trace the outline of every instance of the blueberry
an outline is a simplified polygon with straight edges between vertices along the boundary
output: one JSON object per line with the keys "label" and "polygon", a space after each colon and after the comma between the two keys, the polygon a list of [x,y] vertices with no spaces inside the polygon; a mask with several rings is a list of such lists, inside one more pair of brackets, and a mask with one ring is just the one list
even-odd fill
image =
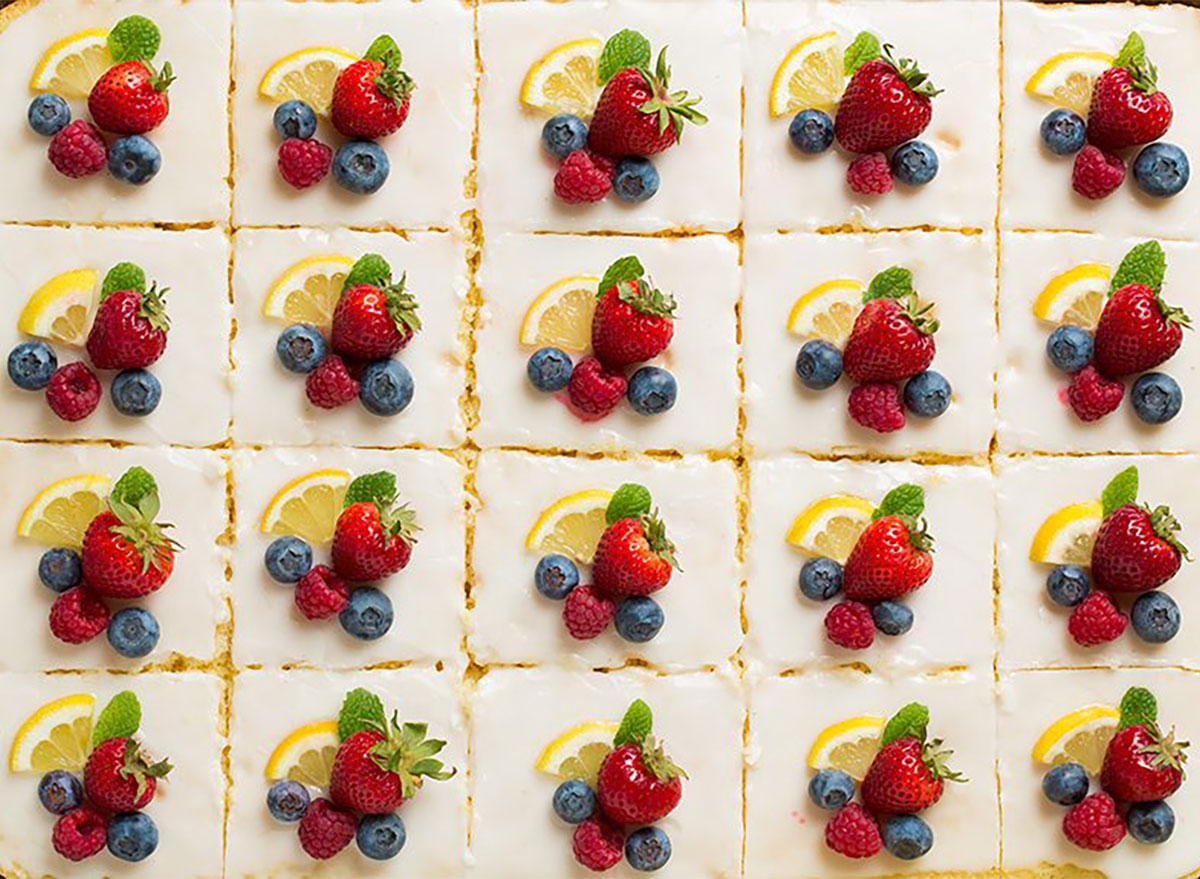
{"label": "blueberry", "polygon": [[1049,150],[1058,155],[1072,155],[1083,148],[1086,138],[1086,124],[1083,118],[1071,111],[1059,108],[1051,111],[1043,120],[1040,127],[1041,138]]}
{"label": "blueberry", "polygon": [[891,158],[891,170],[896,179],[905,184],[915,186],[927,184],[936,177],[939,169],[939,161],[936,153],[932,147],[924,142],[914,140],[902,145],[896,149]]}
{"label": "blueberry", "polygon": [[121,414],[132,417],[141,417],[152,413],[160,403],[162,392],[161,384],[155,375],[147,370],[138,368],[121,371],[113,380],[111,387],[111,397],[114,406]]}
{"label": "blueberry", "polygon": [[672,850],[670,840],[666,833],[657,827],[650,826],[640,828],[632,832],[625,841],[625,856],[631,868],[642,872],[651,872],[661,869],[670,859]]}
{"label": "blueberry", "polygon": [[364,369],[360,378],[360,399],[365,408],[375,415],[387,417],[397,415],[406,409],[412,401],[414,393],[414,382],[410,371],[399,361],[388,358],[371,362]]}
{"label": "blueberry", "polygon": [[39,579],[47,588],[59,593],[78,585],[82,576],[81,559],[78,553],[69,548],[53,548],[45,552],[39,561],[38,570]]}
{"label": "blueberry", "polygon": [[1065,607],[1074,607],[1081,603],[1090,591],[1090,576],[1087,569],[1077,565],[1066,564],[1054,566],[1047,578],[1046,586],[1049,597],[1056,603]]}
{"label": "blueberry", "polygon": [[1064,372],[1073,373],[1080,371],[1091,362],[1094,350],[1094,339],[1090,332],[1080,327],[1072,325],[1063,325],[1058,327],[1049,335],[1046,345],[1046,352],[1049,359],[1056,368]]}
{"label": "blueberry", "polygon": [[310,795],[308,789],[301,783],[290,780],[276,782],[269,790],[267,798],[267,805],[271,815],[278,821],[288,823],[300,821],[307,812],[310,802]]}
{"label": "blueberry", "polygon": [[108,151],[108,169],[115,179],[135,185],[142,185],[153,179],[161,169],[162,161],[161,153],[155,144],[143,135],[135,134],[119,138],[113,142]]}
{"label": "blueberry", "polygon": [[905,385],[903,394],[905,406],[917,417],[934,418],[944,414],[950,405],[952,394],[951,386],[943,375],[933,370],[926,370],[909,379]]}
{"label": "blueberry", "polygon": [[548,152],[560,159],[564,159],[572,152],[586,148],[589,127],[579,117],[569,114],[560,114],[547,119],[542,130],[542,142]]}
{"label": "blueberry", "polygon": [[1175,816],[1173,810],[1166,802],[1159,801],[1133,803],[1126,814],[1126,823],[1130,835],[1139,842],[1146,844],[1160,844],[1167,841],[1172,835],[1175,825]]}
{"label": "blueberry", "polygon": [[563,600],[579,584],[580,578],[578,568],[571,559],[561,554],[553,553],[544,557],[539,561],[535,571],[535,585],[539,593],[548,599]]}
{"label": "blueberry", "polygon": [[1131,393],[1131,399],[1135,413],[1144,423],[1159,424],[1172,420],[1182,408],[1182,391],[1178,383],[1168,375],[1158,372],[1150,372],[1142,375],[1134,382]]}
{"label": "blueberry", "polygon": [[121,860],[131,862],[140,862],[154,853],[158,846],[159,840],[158,830],[151,816],[141,812],[129,812],[115,815],[109,823],[107,831],[107,848],[112,855]]}
{"label": "blueberry", "polygon": [[1155,197],[1168,197],[1176,195],[1187,185],[1190,175],[1189,161],[1185,152],[1180,148],[1172,144],[1157,142],[1149,145],[1142,149],[1133,162],[1132,169],[1136,184],[1146,193]]}
{"label": "blueberry", "polygon": [[903,635],[911,629],[914,617],[913,612],[907,605],[895,601],[885,600],[878,603],[871,608],[871,612],[876,628],[885,635],[894,636]]}
{"label": "blueberry", "polygon": [[379,861],[387,860],[396,856],[404,846],[406,841],[406,831],[403,821],[396,813],[377,815],[366,815],[360,820],[356,832],[356,843],[361,853],[368,858]]}
{"label": "blueberry", "polygon": [[28,121],[32,129],[41,136],[51,137],[56,134],[71,121],[71,112],[69,106],[65,100],[57,95],[51,94],[41,94],[34,98],[30,105],[28,112]]}
{"label": "blueberry", "polygon": [[44,775],[39,784],[38,791],[39,800],[45,809],[54,815],[64,815],[83,804],[84,795],[83,786],[77,775],[61,770],[55,770]]}
{"label": "blueberry", "polygon": [[135,607],[128,607],[120,610],[111,617],[107,631],[107,636],[110,644],[117,653],[128,658],[141,658],[151,653],[158,644],[160,636],[159,623],[152,613],[144,609]]}
{"label": "blueberry", "polygon": [[678,391],[678,387],[675,377],[667,370],[652,366],[645,366],[638,369],[629,380],[626,395],[628,400],[634,411],[643,416],[653,416],[665,413],[675,405]]}
{"label": "blueberry", "polygon": [[350,192],[361,195],[374,193],[384,185],[390,172],[390,162],[386,153],[378,144],[370,141],[349,141],[339,147],[334,157],[332,168],[334,179],[337,184]]}
{"label": "blueberry", "polygon": [[621,638],[632,643],[645,643],[657,636],[665,622],[665,615],[660,605],[652,598],[645,596],[632,596],[626,598],[618,605],[614,618],[615,629]]}
{"label": "blueberry", "polygon": [[842,375],[843,367],[842,353],[834,345],[822,340],[809,340],[801,348],[796,360],[795,371],[801,382],[810,390],[824,390],[835,384]]}
{"label": "blueberry", "polygon": [[1143,593],[1134,602],[1130,611],[1132,625],[1139,638],[1150,643],[1164,643],[1174,638],[1180,629],[1181,617],[1179,608],[1175,601],[1165,592],[1155,590]]}
{"label": "blueberry", "polygon": [[311,568],[313,563],[313,552],[311,546],[303,540],[294,536],[284,536],[276,539],[268,547],[265,553],[264,560],[267,571],[271,578],[280,583],[291,584],[298,583]]}
{"label": "blueberry", "polygon": [[843,585],[843,571],[841,565],[834,560],[826,557],[815,557],[807,560],[802,567],[799,580],[801,593],[806,597],[815,601],[828,600],[841,592]]}
{"label": "blueberry", "polygon": [[916,815],[893,815],[886,819],[881,828],[884,846],[894,857],[904,860],[914,860],[923,856],[931,849],[934,841],[933,832],[927,823]]}
{"label": "blueberry", "polygon": [[803,153],[812,154],[822,153],[830,147],[834,139],[834,123],[829,115],[820,110],[806,109],[797,113],[790,123],[788,134],[793,146]]}
{"label": "blueberry", "polygon": [[617,164],[612,185],[613,193],[623,201],[636,203],[646,201],[655,195],[659,188],[660,182],[659,174],[652,162],[647,158],[633,156],[621,159]]}
{"label": "blueberry", "polygon": [[43,341],[27,341],[19,344],[13,349],[8,358],[8,374],[14,384],[24,390],[35,391],[45,389],[58,366],[57,358],[52,348]]}
{"label": "blueberry", "polygon": [[845,771],[833,769],[825,769],[817,772],[811,779],[808,786],[808,794],[811,801],[821,809],[836,810],[849,803],[855,795],[856,787],[853,778]]}
{"label": "blueberry", "polygon": [[313,325],[300,323],[289,326],[280,335],[276,344],[276,353],[282,366],[289,371],[302,374],[312,371],[325,359],[327,352],[327,345],[324,335]]}
{"label": "blueberry", "polygon": [[359,587],[350,594],[348,605],[339,613],[339,621],[345,631],[358,640],[367,641],[377,640],[387,634],[394,622],[394,610],[391,600],[381,591],[373,587]]}
{"label": "blueberry", "polygon": [[279,105],[276,109],[273,116],[273,126],[282,139],[308,139],[313,137],[317,128],[317,117],[312,107],[302,100],[289,100]]}
{"label": "blueberry", "polygon": [[596,795],[590,786],[579,780],[568,780],[560,784],[556,789],[553,796],[553,807],[556,814],[560,819],[569,824],[578,824],[589,818],[595,813],[597,805]]}
{"label": "blueberry", "polygon": [[1062,806],[1071,806],[1083,801],[1088,793],[1090,782],[1087,770],[1078,763],[1063,763],[1053,767],[1043,776],[1042,787],[1043,793],[1049,801]]}
{"label": "blueberry", "polygon": [[556,392],[565,389],[569,382],[573,369],[571,358],[567,353],[556,347],[544,347],[534,352],[527,364],[527,374],[530,381],[537,390],[545,392]]}

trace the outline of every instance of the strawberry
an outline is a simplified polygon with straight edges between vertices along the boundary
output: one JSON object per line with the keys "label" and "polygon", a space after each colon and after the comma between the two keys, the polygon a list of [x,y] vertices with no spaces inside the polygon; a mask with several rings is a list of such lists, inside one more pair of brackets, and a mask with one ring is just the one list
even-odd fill
{"label": "strawberry", "polygon": [[167,290],[152,285],[144,294],[127,289],[102,295],[85,345],[93,365],[99,369],[118,369],[145,368],[156,362],[165,350],[170,323],[164,300]]}
{"label": "strawberry", "polygon": [[415,297],[405,290],[406,277],[402,276],[398,282],[381,286],[358,284],[343,290],[334,311],[331,340],[334,351],[343,357],[373,359],[389,357],[404,348],[421,326],[416,310],[418,306]]}
{"label": "strawberry", "polygon": [[912,59],[894,60],[886,45],[880,58],[876,42],[875,57],[865,63],[855,71],[842,96],[835,118],[835,135],[842,148],[855,153],[867,153],[889,149],[918,136],[930,124],[932,113],[931,98],[940,93]]}
{"label": "strawberry", "polygon": [[1130,503],[1119,507],[1104,518],[1093,543],[1091,559],[1091,575],[1096,588],[1114,592],[1142,593],[1157,588],[1177,574],[1186,551],[1176,536],[1181,526],[1165,505],[1152,509]]}
{"label": "strawberry", "polygon": [[919,812],[937,803],[944,791],[944,778],[949,777],[943,761],[949,752],[937,752],[940,741],[924,742],[917,737],[905,736],[885,745],[876,756],[863,782],[862,795],[866,807],[876,813],[895,814],[909,814]]}
{"label": "strawberry", "polygon": [[406,504],[398,505],[394,475],[387,473],[376,473],[360,477],[353,482],[347,492],[346,505],[336,522],[331,554],[333,568],[339,576],[353,582],[376,581],[402,570],[410,560],[417,526],[415,512]]}
{"label": "strawberry", "polygon": [[351,64],[340,72],[334,86],[331,105],[331,121],[338,132],[350,138],[378,139],[396,132],[407,119],[415,83],[401,68],[402,54],[390,36],[380,36],[372,45],[364,59]]}
{"label": "strawberry", "polygon": [[1190,327],[1190,319],[1181,308],[1166,304],[1155,290],[1143,284],[1129,284],[1114,291],[1106,302],[1095,332],[1094,362],[1100,373],[1109,378],[1116,378],[1152,369],[1172,357],[1181,345],[1183,327]]}
{"label": "strawberry", "polygon": [[673,315],[676,304],[673,297],[658,290],[641,276],[615,283],[601,294],[594,312],[592,326],[592,352],[610,370],[649,360],[655,357],[667,348],[673,337]]}
{"label": "strawberry", "polygon": [[589,130],[588,147],[604,156],[619,157],[631,155],[646,157],[666,150],[679,142],[685,123],[704,124],[708,119],[696,108],[700,97],[689,97],[686,91],[671,92],[669,88],[670,69],[666,61],[665,47],[658,56],[656,68],[652,73],[647,67],[627,67],[616,72],[606,83],[597,103]]}
{"label": "strawberry", "polygon": [[444,771],[442,763],[434,758],[445,746],[445,741],[426,738],[427,725],[423,723],[399,723],[398,716],[394,716],[389,727],[365,729],[348,736],[342,743],[335,757],[331,771],[330,796],[334,804],[342,808],[368,814],[383,814],[392,812],[414,796],[426,777],[438,780],[449,778],[454,771]]}
{"label": "strawberry", "polygon": [[1131,34],[1112,66],[1101,74],[1094,84],[1087,119],[1087,135],[1090,142],[1104,149],[1116,149],[1149,143],[1162,137],[1170,126],[1173,114],[1171,103],[1166,94],[1157,88],[1157,69],[1146,56],[1144,44],[1137,32]]}
{"label": "strawberry", "polygon": [[118,737],[109,739],[98,745],[89,756],[84,771],[84,787],[89,801],[103,811],[110,813],[126,812],[143,809],[154,799],[158,780],[167,777],[173,766],[166,760],[151,764],[134,739]]}
{"label": "strawberry", "polygon": [[1101,773],[1101,787],[1119,802],[1144,802],[1164,799],[1179,789],[1183,780],[1183,764],[1186,758],[1187,742],[1176,742],[1173,731],[1163,734],[1156,723],[1127,725],[1116,733],[1107,747]]}
{"label": "strawberry", "polygon": [[[173,570],[175,552],[182,547],[165,533],[173,525],[154,521],[161,507],[157,490],[151,478],[147,489],[139,491],[123,490],[123,478],[114,488],[108,500],[108,508],[95,517],[86,530],[81,554],[83,577],[90,590],[99,596],[118,599],[137,599],[157,591],[167,582]],[[141,473],[150,478],[139,467],[129,473]]]}
{"label": "strawberry", "polygon": [[168,88],[174,80],[171,64],[164,64],[161,71],[157,71],[146,60],[132,60],[110,67],[94,84],[88,98],[88,108],[94,122],[101,129],[118,134],[143,134],[154,129],[164,121],[169,112]]}
{"label": "strawberry", "polygon": [[926,317],[930,306],[918,306],[915,294],[910,292],[895,298],[878,298],[867,301],[856,319],[843,352],[844,372],[853,382],[903,381],[928,368],[933,359],[936,348],[932,334],[938,327],[937,321]]}
{"label": "strawberry", "polygon": [[674,555],[675,547],[667,536],[664,524],[656,512],[638,517],[621,519],[608,526],[599,541],[593,560],[593,577],[595,586],[600,592],[615,596],[649,595],[665,587],[671,578],[673,568],[680,567]]}
{"label": "strawberry", "polygon": [[918,589],[926,583],[932,574],[933,562],[930,551],[932,540],[922,526],[907,516],[888,515],[871,522],[861,534],[845,564],[843,575],[845,597],[857,601],[869,603],[898,598]]}
{"label": "strawberry", "polygon": [[667,816],[679,803],[682,793],[682,778],[687,776],[665,753],[661,744],[656,744],[652,736],[647,736],[615,747],[604,759],[600,767],[597,783],[597,795],[603,814],[618,824],[650,824]]}

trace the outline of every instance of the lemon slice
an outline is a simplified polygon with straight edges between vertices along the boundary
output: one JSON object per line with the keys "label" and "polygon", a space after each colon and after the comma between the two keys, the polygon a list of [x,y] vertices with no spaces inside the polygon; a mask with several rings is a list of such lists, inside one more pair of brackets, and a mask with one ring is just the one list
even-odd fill
{"label": "lemon slice", "polygon": [[350,476],[346,470],[326,469],[300,476],[283,486],[274,496],[260,519],[260,531],[279,536],[298,536],[312,544],[320,545],[332,540],[336,521],[341,511]]}
{"label": "lemon slice", "polygon": [[870,522],[876,506],[865,498],[849,495],[833,495],[821,499],[809,505],[793,522],[785,539],[789,544],[810,555],[827,557],[844,564],[862,532]]}
{"label": "lemon slice", "polygon": [[535,768],[560,780],[583,780],[594,788],[600,765],[612,748],[613,740],[620,725],[612,722],[593,721],[577,725],[556,738],[544,748],[535,763]]}
{"label": "lemon slice", "polygon": [[308,786],[322,788],[328,787],[333,763],[340,745],[337,722],[327,721],[307,725],[295,730],[276,747],[268,761],[265,772],[268,781],[292,780]]}
{"label": "lemon slice", "polygon": [[46,488],[29,503],[18,522],[17,534],[47,546],[81,548],[86,529],[94,517],[102,511],[110,486],[110,479],[104,474],[84,474],[59,480]]}
{"label": "lemon slice", "polygon": [[558,552],[569,556],[582,563],[589,563],[606,526],[605,512],[612,495],[607,490],[591,489],[565,496],[543,511],[529,532],[526,541],[527,551]]}
{"label": "lemon slice", "polygon": [[275,61],[262,78],[259,88],[259,95],[278,102],[294,99],[306,101],[318,115],[328,115],[335,81],[342,70],[359,59],[356,55],[334,47],[318,46],[300,50]]}
{"label": "lemon slice", "polygon": [[1110,266],[1097,263],[1085,263],[1074,267],[1056,276],[1047,284],[1034,303],[1033,312],[1036,317],[1053,324],[1072,324],[1091,330],[1097,325],[1106,300],[1111,280],[1112,270]]}
{"label": "lemon slice", "polygon": [[300,261],[289,267],[270,289],[263,304],[263,316],[289,323],[309,323],[321,328],[331,326],[333,313],[354,260],[345,255],[314,256]]}
{"label": "lemon slice", "polygon": [[1070,51],[1055,55],[1046,61],[1027,81],[1025,89],[1028,94],[1074,111],[1085,117],[1089,109],[1092,91],[1095,81],[1114,61],[1113,55],[1096,51]]}
{"label": "lemon slice", "polygon": [[806,761],[808,767],[814,769],[838,769],[846,772],[857,781],[861,781],[865,776],[879,748],[886,719],[878,716],[859,716],[829,726],[820,733],[809,750]]}
{"label": "lemon slice", "polygon": [[1058,719],[1045,730],[1034,746],[1032,756],[1035,761],[1049,765],[1071,762],[1080,763],[1090,774],[1099,774],[1108,744],[1115,732],[1119,721],[1119,712],[1112,707],[1096,705],[1077,710]]}
{"label": "lemon slice", "polygon": [[797,299],[788,315],[787,328],[790,333],[803,337],[822,339],[842,348],[849,336],[862,305],[862,295],[867,285],[856,279],[842,278],[826,281],[816,286]]}
{"label": "lemon slice", "polygon": [[1058,510],[1045,519],[1036,533],[1029,552],[1029,559],[1034,562],[1052,564],[1073,564],[1086,566],[1090,564],[1092,546],[1103,517],[1103,511],[1100,501],[1090,501],[1068,505]]}
{"label": "lemon slice", "polygon": [[536,62],[528,71],[521,87],[520,100],[528,108],[548,114],[569,113],[584,118],[591,118],[600,90],[598,79],[598,60],[603,46],[599,39],[580,39],[557,46]]}
{"label": "lemon slice", "polygon": [[40,92],[51,92],[65,98],[83,98],[88,96],[94,84],[112,65],[113,61],[107,47],[108,31],[100,29],[90,29],[73,34],[58,41],[45,51],[35,68],[30,80],[30,89]]}
{"label": "lemon slice", "polygon": [[44,773],[58,769],[77,773],[83,768],[90,753],[95,703],[94,697],[88,694],[78,694],[65,697],[49,703],[40,708],[19,727],[12,744],[9,759],[10,772],[31,772]]}
{"label": "lemon slice", "polygon": [[828,112],[832,110],[842,93],[844,84],[844,69],[842,53],[836,32],[830,31],[804,39],[791,50],[776,70],[770,88],[770,114],[773,118],[793,114],[804,109],[817,109]]}
{"label": "lemon slice", "polygon": [[59,274],[42,285],[28,300],[18,319],[18,330],[34,337],[72,344],[81,344],[85,341],[94,309],[97,273],[90,269],[78,269]]}
{"label": "lemon slice", "polygon": [[532,346],[552,345],[570,351],[584,351],[590,349],[592,319],[595,308],[597,287],[601,279],[593,276],[572,276],[558,281],[540,293],[527,310],[520,329],[521,344]]}

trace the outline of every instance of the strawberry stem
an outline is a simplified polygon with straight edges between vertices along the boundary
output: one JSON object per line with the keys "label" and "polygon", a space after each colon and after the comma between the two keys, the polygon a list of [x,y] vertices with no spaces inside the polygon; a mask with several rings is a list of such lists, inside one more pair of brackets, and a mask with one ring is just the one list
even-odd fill
{"label": "strawberry stem", "polygon": [[405,289],[406,279],[405,272],[396,283],[384,286],[381,290],[385,297],[389,314],[395,324],[398,331],[404,334],[414,333],[420,330],[422,325],[417,313],[418,303],[415,297]]}
{"label": "strawberry stem", "polygon": [[664,318],[673,317],[676,306],[676,300],[669,294],[664,294],[643,278],[638,279],[618,285],[618,297],[644,315]]}
{"label": "strawberry stem", "polygon": [[701,101],[701,97],[692,97],[685,91],[669,92],[670,68],[666,60],[666,46],[659,53],[654,73],[646,68],[638,68],[652,96],[640,106],[640,112],[648,115],[657,114],[660,134],[665,133],[669,127],[673,127],[676,140],[680,140],[685,122],[702,125],[708,121],[706,116],[695,107]]}
{"label": "strawberry stem", "polygon": [[1177,532],[1181,530],[1181,525],[1166,505],[1160,505],[1152,509],[1148,505],[1144,505],[1144,509],[1149,513],[1151,526],[1157,536],[1172,546],[1187,560],[1191,561],[1188,551],[1179,539]]}
{"label": "strawberry stem", "polygon": [[890,44],[884,44],[883,49],[883,60],[895,69],[899,76],[914,93],[930,98],[935,97],[944,91],[935,87],[927,74],[920,69],[916,59],[902,58],[897,61],[892,54],[894,47]]}

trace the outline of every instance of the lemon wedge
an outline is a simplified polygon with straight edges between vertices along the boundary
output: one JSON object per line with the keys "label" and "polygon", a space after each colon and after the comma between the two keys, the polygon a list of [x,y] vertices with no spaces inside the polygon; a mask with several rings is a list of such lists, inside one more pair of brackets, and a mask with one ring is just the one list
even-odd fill
{"label": "lemon wedge", "polygon": [[335,81],[342,70],[360,58],[336,47],[318,46],[303,49],[276,60],[263,76],[259,86],[259,95],[278,102],[294,99],[306,101],[318,115],[328,115]]}
{"label": "lemon wedge", "polygon": [[599,94],[598,61],[603,46],[599,39],[580,39],[557,46],[536,62],[527,72],[520,91],[520,100],[528,108],[546,114],[568,113],[584,118],[591,118]]}
{"label": "lemon wedge", "polygon": [[550,345],[569,351],[584,351],[590,349],[592,318],[595,310],[597,289],[600,279],[593,276],[572,276],[556,282],[540,293],[527,310],[520,329],[520,340],[523,345],[540,347]]}
{"label": "lemon wedge", "polygon": [[77,345],[85,341],[95,306],[97,273],[90,269],[75,269],[55,276],[40,287],[26,303],[18,319],[18,330],[33,337]]}
{"label": "lemon wedge", "polygon": [[826,281],[814,287],[796,300],[787,318],[787,328],[789,332],[800,337],[822,339],[840,348],[847,340],[862,306],[862,295],[867,286],[857,279],[842,278]]}
{"label": "lemon wedge", "polygon": [[1116,731],[1120,716],[1118,711],[1108,706],[1096,705],[1077,710],[1058,719],[1045,730],[1034,746],[1032,756],[1035,761],[1049,765],[1071,762],[1080,763],[1090,774],[1099,774],[1108,744]]}
{"label": "lemon wedge", "polygon": [[607,490],[591,489],[564,496],[542,512],[528,534],[526,541],[527,550],[541,552],[558,552],[569,556],[582,563],[589,563],[594,555],[598,542],[606,527],[605,512],[612,495]]}
{"label": "lemon wedge", "polygon": [[1025,91],[1030,95],[1069,109],[1084,117],[1088,113],[1092,92],[1096,79],[1113,64],[1114,56],[1096,51],[1069,51],[1054,55],[1041,65],[1025,84]]}
{"label": "lemon wedge", "polygon": [[47,546],[81,548],[85,531],[95,516],[102,511],[110,486],[110,479],[104,474],[83,474],[62,479],[45,488],[28,504],[18,523],[17,534]]}
{"label": "lemon wedge", "polygon": [[74,772],[82,770],[90,753],[95,703],[94,697],[88,694],[77,694],[58,699],[41,707],[20,726],[15,736],[10,750],[9,767],[11,772],[31,772],[44,773],[58,769]]}
{"label": "lemon wedge", "polygon": [[299,476],[282,487],[271,500],[260,519],[260,531],[278,536],[297,535],[315,546],[332,541],[336,521],[342,510],[343,502],[351,475],[345,470],[326,469]]}
{"label": "lemon wedge", "polygon": [[535,762],[535,770],[553,776],[561,781],[570,780],[583,780],[594,788],[600,765],[612,748],[612,744],[619,727],[617,723],[601,721],[591,721],[573,727],[546,745]]}
{"label": "lemon wedge", "polygon": [[809,555],[828,557],[840,563],[845,562],[862,532],[870,522],[876,506],[865,498],[849,495],[832,495],[813,502],[794,520],[786,536],[786,542]]}
{"label": "lemon wedge", "polygon": [[290,734],[275,748],[268,761],[265,771],[268,781],[292,780],[311,787],[325,788],[329,785],[332,766],[341,743],[336,722],[326,721],[303,726]]}
{"label": "lemon wedge", "polygon": [[864,778],[880,746],[880,742],[886,721],[883,717],[866,715],[848,719],[827,727],[818,736],[809,750],[806,761],[808,767],[814,769],[838,769],[846,772],[858,782]]}
{"label": "lemon wedge", "polygon": [[1098,500],[1067,505],[1056,511],[1044,520],[1036,533],[1029,552],[1029,559],[1036,563],[1090,565],[1092,545],[1103,518],[1102,505]]}
{"label": "lemon wedge", "polygon": [[318,327],[331,326],[333,313],[354,260],[341,254],[306,258],[289,267],[270,289],[263,305],[263,316],[289,323],[308,323]]}
{"label": "lemon wedge", "polygon": [[1097,325],[1107,297],[1112,275],[1112,267],[1097,263],[1085,263],[1074,267],[1054,277],[1045,287],[1034,302],[1033,313],[1038,319],[1054,324],[1072,324],[1091,330]]}
{"label": "lemon wedge", "polygon": [[46,50],[35,67],[30,82],[30,87],[33,91],[54,93],[64,98],[86,98],[97,80],[112,66],[113,61],[107,47],[107,30],[91,29],[72,34],[56,42]]}
{"label": "lemon wedge", "polygon": [[790,115],[804,109],[816,109],[828,112],[832,110],[842,93],[844,84],[844,64],[837,34],[831,31],[805,38],[791,50],[776,70],[770,88],[769,108],[771,117]]}

